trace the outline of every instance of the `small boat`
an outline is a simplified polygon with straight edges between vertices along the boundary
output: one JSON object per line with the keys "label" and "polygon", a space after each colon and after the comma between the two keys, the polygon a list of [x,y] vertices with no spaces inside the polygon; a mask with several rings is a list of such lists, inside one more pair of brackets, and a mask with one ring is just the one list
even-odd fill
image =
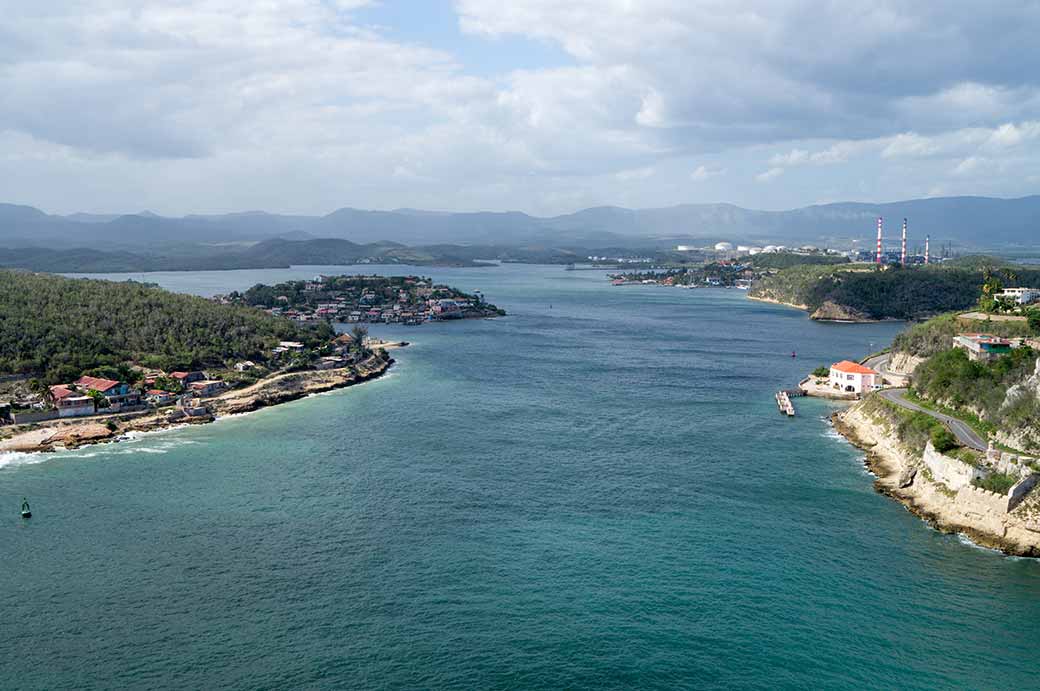
{"label": "small boat", "polygon": [[29,504],[25,498],[23,498],[23,502],[21,508],[21,518],[26,519],[31,518],[32,515]]}

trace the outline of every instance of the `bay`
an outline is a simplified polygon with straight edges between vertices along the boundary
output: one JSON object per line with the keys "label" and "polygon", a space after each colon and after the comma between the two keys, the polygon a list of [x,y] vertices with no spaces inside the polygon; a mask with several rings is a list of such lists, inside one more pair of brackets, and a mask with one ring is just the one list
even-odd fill
{"label": "bay", "polygon": [[[121,275],[204,296],[323,272],[421,273],[466,290],[479,290],[511,315],[503,319],[372,329],[376,335],[411,341],[387,378],[204,426],[149,434],[127,442],[44,456],[0,456],[0,606],[0,686],[7,688],[807,688],[1029,688],[1035,684],[1027,661],[1040,644],[1040,565],[973,547],[956,536],[941,535],[874,490],[860,453],[836,436],[825,422],[831,403],[797,399],[798,418],[780,418],[771,395],[817,365],[861,356],[888,343],[902,325],[819,325],[797,310],[749,301],[740,290],[610,287],[602,273],[505,264],[481,269],[298,267],[280,270]],[[34,503],[30,522],[16,516],[23,495]]]}

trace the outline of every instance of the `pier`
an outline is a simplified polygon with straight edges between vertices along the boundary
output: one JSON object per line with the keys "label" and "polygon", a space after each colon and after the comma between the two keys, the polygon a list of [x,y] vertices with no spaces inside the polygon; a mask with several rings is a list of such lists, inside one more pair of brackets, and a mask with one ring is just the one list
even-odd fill
{"label": "pier", "polygon": [[778,407],[780,412],[787,415],[789,417],[795,417],[795,410],[790,398],[788,391],[782,391],[777,392],[775,396]]}

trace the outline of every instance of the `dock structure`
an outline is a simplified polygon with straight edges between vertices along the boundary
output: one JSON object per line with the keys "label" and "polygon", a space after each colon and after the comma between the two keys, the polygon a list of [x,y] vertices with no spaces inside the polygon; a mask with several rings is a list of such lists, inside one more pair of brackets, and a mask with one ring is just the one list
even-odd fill
{"label": "dock structure", "polygon": [[795,410],[787,391],[781,391],[777,392],[775,397],[780,412],[790,417],[795,417]]}

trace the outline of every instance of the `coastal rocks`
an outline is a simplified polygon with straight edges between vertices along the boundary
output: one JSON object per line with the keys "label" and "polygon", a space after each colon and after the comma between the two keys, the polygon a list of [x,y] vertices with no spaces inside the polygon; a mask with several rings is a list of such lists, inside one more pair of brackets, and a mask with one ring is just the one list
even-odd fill
{"label": "coastal rocks", "polygon": [[1036,518],[1040,513],[1040,497],[1029,494],[1021,506],[1008,513],[1006,500],[1001,511],[996,509],[995,494],[970,485],[955,491],[933,479],[926,470],[920,469],[910,478],[911,469],[919,467],[919,458],[901,444],[895,432],[897,419],[885,419],[884,411],[866,410],[872,399],[868,399],[832,416],[834,428],[856,446],[866,451],[865,464],[877,478],[874,484],[877,491],[896,500],[941,532],[963,534],[977,544],[1018,556],[1040,557],[1040,522]]}
{"label": "coastal rocks", "polygon": [[904,468],[900,474],[897,483],[899,488],[904,489],[912,485],[916,477],[918,469],[916,465],[915,465]]}
{"label": "coastal rocks", "polygon": [[356,369],[348,368],[318,372],[307,371],[283,375],[259,383],[233,395],[212,401],[211,405],[216,412],[225,415],[240,414],[291,401],[309,395],[347,387],[379,377],[387,371],[394,362],[392,358],[373,357],[357,365]]}
{"label": "coastal rocks", "polygon": [[811,314],[810,318],[817,321],[860,322],[867,322],[874,321],[865,313],[859,310],[827,300],[818,309]]}

